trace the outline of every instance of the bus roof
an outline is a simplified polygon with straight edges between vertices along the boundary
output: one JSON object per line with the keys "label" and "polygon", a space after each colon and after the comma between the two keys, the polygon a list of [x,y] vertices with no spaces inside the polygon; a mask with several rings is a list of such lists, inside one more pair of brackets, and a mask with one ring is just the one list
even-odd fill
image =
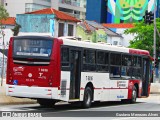
{"label": "bus roof", "polygon": [[[150,56],[150,55],[149,51],[145,50],[137,49],[122,47],[117,46],[113,45],[109,45],[106,43],[96,43],[85,41],[87,42],[83,41],[77,41],[80,40],[75,38],[77,37],[70,36],[68,37],[59,37],[58,40],[63,40],[63,44],[66,45],[78,47],[80,47],[94,49],[104,50],[117,52],[128,53],[132,54],[145,55]],[[30,38],[36,38],[51,39],[55,39],[51,36],[36,36],[38,35],[34,36],[33,35],[29,36],[18,36],[13,38],[25,38],[23,39]],[[73,38],[75,39],[72,39]]]}
{"label": "bus roof", "polygon": [[145,55],[149,56],[150,55],[149,51],[145,50],[137,49],[122,47],[117,46],[113,45],[108,45],[105,43],[101,44],[103,43],[94,43],[90,42],[86,41],[88,42],[83,41],[79,41],[71,39],[65,38],[61,37],[63,38],[59,38],[63,40],[63,44],[66,45],[78,47],[80,47],[94,49],[104,50],[118,52],[128,53],[132,54]]}

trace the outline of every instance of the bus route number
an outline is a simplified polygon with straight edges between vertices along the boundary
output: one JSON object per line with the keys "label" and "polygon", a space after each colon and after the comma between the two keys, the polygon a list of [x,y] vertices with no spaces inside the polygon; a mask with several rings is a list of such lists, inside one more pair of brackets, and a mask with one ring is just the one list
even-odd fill
{"label": "bus route number", "polygon": [[86,76],[86,80],[89,81],[93,81],[93,76]]}

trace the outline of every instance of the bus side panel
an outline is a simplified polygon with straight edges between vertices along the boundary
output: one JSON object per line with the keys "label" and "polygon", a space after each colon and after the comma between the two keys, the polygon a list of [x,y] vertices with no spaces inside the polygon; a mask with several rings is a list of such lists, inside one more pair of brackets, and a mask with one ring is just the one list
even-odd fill
{"label": "bus side panel", "polygon": [[122,99],[127,99],[128,97],[128,80],[110,80],[110,101],[120,101]]}
{"label": "bus side panel", "polygon": [[10,67],[11,61],[12,51],[13,41],[13,37],[11,37],[9,44],[8,56],[7,65],[7,71],[6,75],[7,73],[6,78],[6,84],[10,84],[9,83],[11,84],[11,82],[9,82],[11,72]]}
{"label": "bus side panel", "polygon": [[69,97],[70,83],[70,71],[61,71],[61,81],[60,85],[59,94],[58,92],[59,98],[60,100],[69,101]]}
{"label": "bus side panel", "polygon": [[131,99],[132,97],[132,90],[135,84],[136,85],[137,83],[138,87],[137,91],[138,93],[138,97],[141,97],[142,89],[142,84],[140,80],[129,80],[128,89],[128,99]]}
{"label": "bus side panel", "polygon": [[80,96],[80,100],[83,101],[84,93],[87,83],[91,83],[93,84],[94,92],[94,97],[93,95],[94,101],[108,101],[109,99],[109,90],[105,89],[103,91],[103,88],[109,88],[109,74],[107,73],[98,73],[86,72],[82,72],[81,75],[81,87]]}

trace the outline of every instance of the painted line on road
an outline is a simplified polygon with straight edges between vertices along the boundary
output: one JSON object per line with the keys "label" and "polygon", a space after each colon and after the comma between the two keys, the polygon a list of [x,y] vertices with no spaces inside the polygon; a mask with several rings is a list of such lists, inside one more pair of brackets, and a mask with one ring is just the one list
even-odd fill
{"label": "painted line on road", "polygon": [[114,120],[126,120],[133,119],[134,118],[134,119],[138,117],[125,117],[126,118],[121,118],[111,119]]}

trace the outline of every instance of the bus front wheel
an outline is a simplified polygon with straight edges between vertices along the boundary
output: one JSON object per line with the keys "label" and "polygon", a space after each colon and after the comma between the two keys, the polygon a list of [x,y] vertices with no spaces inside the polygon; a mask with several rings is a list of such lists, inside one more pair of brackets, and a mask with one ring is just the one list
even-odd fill
{"label": "bus front wheel", "polygon": [[54,106],[56,102],[57,101],[55,101],[51,99],[37,99],[37,102],[41,105],[39,106],[46,107],[54,107]]}
{"label": "bus front wheel", "polygon": [[130,101],[130,103],[135,103],[136,102],[137,94],[137,90],[135,86],[134,86],[132,90],[132,97]]}
{"label": "bus front wheel", "polygon": [[92,91],[90,87],[86,87],[84,94],[83,105],[82,103],[83,107],[84,108],[89,108],[91,106],[92,98]]}

